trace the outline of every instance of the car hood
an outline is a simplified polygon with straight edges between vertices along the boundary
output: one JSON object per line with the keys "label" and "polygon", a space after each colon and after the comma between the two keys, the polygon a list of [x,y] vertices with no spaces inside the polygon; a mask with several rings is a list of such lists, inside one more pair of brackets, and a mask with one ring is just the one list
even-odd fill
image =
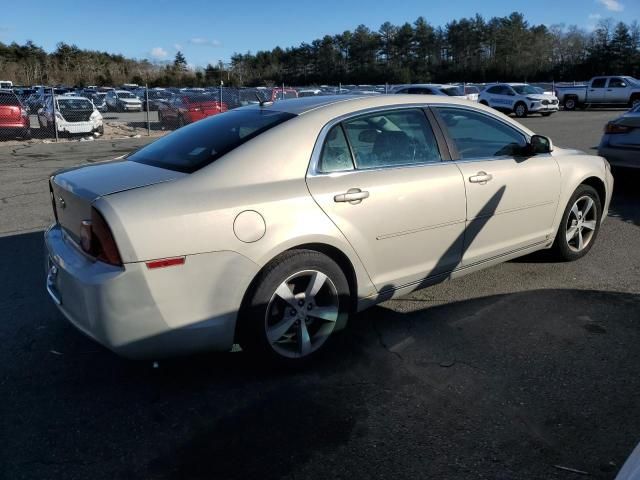
{"label": "car hood", "polygon": [[525,96],[528,98],[530,98],[541,101],[544,100],[553,100],[557,98],[553,95],[541,94],[527,94],[523,96]]}
{"label": "car hood", "polygon": [[54,181],[56,185],[78,197],[91,201],[99,197],[120,192],[173,180],[186,176],[188,174],[151,166],[127,160],[118,160],[59,171],[54,176]]}

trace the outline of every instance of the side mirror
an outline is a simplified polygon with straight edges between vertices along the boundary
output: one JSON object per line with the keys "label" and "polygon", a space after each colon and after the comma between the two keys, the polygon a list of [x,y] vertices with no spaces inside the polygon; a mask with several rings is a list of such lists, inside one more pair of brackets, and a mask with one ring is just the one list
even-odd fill
{"label": "side mirror", "polygon": [[530,140],[529,144],[530,146],[530,150],[533,155],[540,154],[549,153],[553,151],[553,145],[551,140],[547,137],[540,135],[533,135]]}

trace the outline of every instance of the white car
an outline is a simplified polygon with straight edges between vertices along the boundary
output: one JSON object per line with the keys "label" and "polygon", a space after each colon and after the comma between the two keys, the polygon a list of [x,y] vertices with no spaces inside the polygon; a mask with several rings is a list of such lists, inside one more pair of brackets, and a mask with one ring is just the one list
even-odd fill
{"label": "white car", "polygon": [[407,84],[394,87],[391,92],[394,94],[414,94],[433,95],[446,96],[466,100],[469,98],[465,95],[464,90],[461,86],[454,85],[432,84]]}
{"label": "white car", "polygon": [[545,116],[549,116],[553,113],[559,111],[559,100],[553,95],[540,94],[533,86],[522,83],[502,83],[489,86],[479,94],[479,103],[507,113],[513,113],[519,118],[523,118],[532,113],[539,113]]}
{"label": "white car", "polygon": [[84,97],[61,95],[55,95],[55,121],[54,118],[54,104],[51,96],[47,97],[44,106],[38,112],[38,121],[42,129],[53,132],[54,124],[59,133],[82,134],[103,133],[103,117],[91,101]]}
{"label": "white car", "polygon": [[106,98],[107,110],[124,112],[129,111],[142,111],[142,101],[131,92],[124,90],[112,90],[107,93]]}

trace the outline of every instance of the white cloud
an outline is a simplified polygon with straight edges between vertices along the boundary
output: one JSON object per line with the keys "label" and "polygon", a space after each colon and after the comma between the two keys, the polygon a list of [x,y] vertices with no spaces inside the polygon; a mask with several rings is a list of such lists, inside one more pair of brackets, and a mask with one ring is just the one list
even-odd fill
{"label": "white cloud", "polygon": [[588,17],[589,20],[600,20],[602,17],[602,15],[597,13],[590,13]]}
{"label": "white cloud", "polygon": [[168,57],[168,52],[164,49],[161,47],[156,47],[152,49],[151,48],[150,55],[155,59],[162,60]]}
{"label": "white cloud", "polygon": [[175,43],[173,46],[175,50],[182,50],[182,45],[178,43]]}
{"label": "white cloud", "polygon": [[218,40],[212,39],[214,40],[210,40],[206,38],[200,37],[194,37],[189,40],[189,43],[196,45],[201,45],[215,47],[221,47],[222,43]]}
{"label": "white cloud", "polygon": [[601,4],[608,10],[614,12],[620,12],[624,10],[624,5],[619,2],[621,1],[617,0],[596,0]]}

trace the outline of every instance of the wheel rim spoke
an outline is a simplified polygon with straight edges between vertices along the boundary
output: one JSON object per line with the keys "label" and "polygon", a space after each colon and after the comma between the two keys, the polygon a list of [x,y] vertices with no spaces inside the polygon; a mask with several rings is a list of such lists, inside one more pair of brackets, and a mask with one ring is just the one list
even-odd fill
{"label": "wheel rim spoke", "polygon": [[580,230],[578,230],[578,249],[581,250],[583,249],[584,245],[582,231]]}
{"label": "wheel rim spoke", "polygon": [[278,288],[275,293],[279,297],[286,302],[297,311],[298,307],[295,297],[289,286],[286,282],[283,282]]}
{"label": "wheel rim spoke", "polygon": [[336,322],[338,318],[338,308],[335,306],[330,306],[328,307],[321,307],[315,308],[308,312],[308,316],[321,319],[328,322]]}
{"label": "wheel rim spoke", "polygon": [[580,214],[577,204],[577,201],[572,207],[571,211],[577,220],[579,218]]}
{"label": "wheel rim spoke", "polygon": [[586,200],[586,204],[583,211],[583,216],[586,217],[588,213],[591,209],[593,207],[594,203],[592,199],[588,197]]}
{"label": "wheel rim spoke", "polygon": [[594,220],[590,220],[592,221],[587,221],[583,222],[583,227],[589,230],[595,230],[596,226],[596,221]]}
{"label": "wheel rim spoke", "polygon": [[578,230],[577,227],[573,226],[567,230],[566,237],[567,242],[568,242],[574,238]]}
{"label": "wheel rim spoke", "polygon": [[298,325],[298,342],[300,354],[304,355],[308,354],[311,350],[311,341],[308,329],[304,320],[301,320]]}
{"label": "wheel rim spoke", "polygon": [[296,316],[291,316],[282,320],[282,321],[268,329],[267,336],[270,343],[274,343],[278,341],[290,330],[297,318]]}
{"label": "wheel rim spoke", "polygon": [[307,288],[305,294],[305,298],[307,302],[313,300],[324,284],[328,276],[320,272],[313,272]]}

